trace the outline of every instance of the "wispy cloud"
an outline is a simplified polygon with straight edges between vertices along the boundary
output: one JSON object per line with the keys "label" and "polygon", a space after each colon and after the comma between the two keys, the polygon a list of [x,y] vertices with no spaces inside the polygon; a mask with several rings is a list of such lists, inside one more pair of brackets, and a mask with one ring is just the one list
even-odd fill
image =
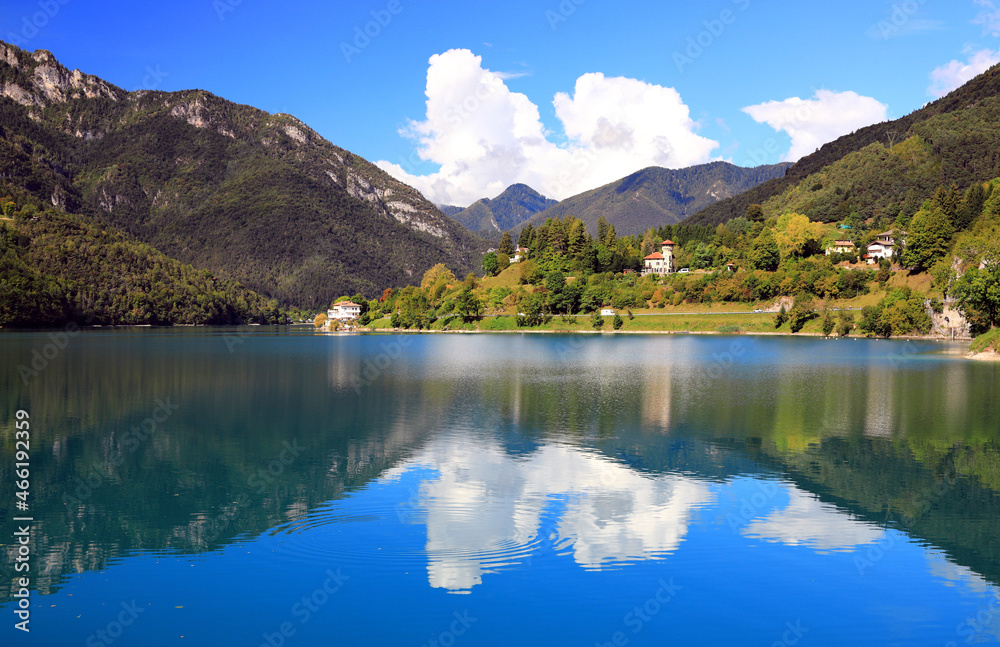
{"label": "wispy cloud", "polygon": [[972,23],[982,25],[985,33],[989,34],[995,37],[1000,36],[1000,8],[994,0],[974,0],[974,4],[982,8]]}
{"label": "wispy cloud", "polygon": [[1000,50],[994,51],[988,48],[971,53],[967,61],[953,60],[933,70],[930,75],[932,82],[927,91],[929,95],[936,97],[942,97],[985,71],[1000,61]]}
{"label": "wispy cloud", "polygon": [[876,40],[887,40],[898,37],[915,36],[946,30],[946,25],[943,21],[926,19],[908,18],[900,21],[892,20],[883,20],[871,26],[868,30],[869,37]]}

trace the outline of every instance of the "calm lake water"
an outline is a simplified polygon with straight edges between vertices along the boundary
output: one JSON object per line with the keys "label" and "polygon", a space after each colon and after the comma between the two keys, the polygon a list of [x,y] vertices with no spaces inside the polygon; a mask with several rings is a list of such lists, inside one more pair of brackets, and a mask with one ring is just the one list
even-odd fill
{"label": "calm lake water", "polygon": [[[963,360],[964,345],[740,336],[544,335],[320,335],[309,330],[245,329],[92,330],[56,349],[48,333],[0,333],[0,546],[8,556],[0,564],[0,642],[4,645],[599,645],[959,645],[1000,642],[1000,365]],[[31,634],[16,631],[15,553],[14,424],[19,408],[31,415]]]}

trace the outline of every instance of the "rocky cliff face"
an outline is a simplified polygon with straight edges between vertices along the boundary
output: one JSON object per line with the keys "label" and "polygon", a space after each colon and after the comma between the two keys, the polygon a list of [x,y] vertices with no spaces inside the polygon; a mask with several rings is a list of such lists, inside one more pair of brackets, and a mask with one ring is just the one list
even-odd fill
{"label": "rocky cliff face", "polygon": [[290,303],[319,305],[339,294],[377,295],[383,288],[418,280],[426,269],[441,261],[461,274],[475,269],[486,244],[449,219],[419,193],[358,156],[334,145],[297,118],[232,103],[203,90],[172,92],[142,90],[130,93],[97,77],[63,67],[48,51],[27,52],[0,42],[0,138],[14,155],[47,179],[41,184],[26,173],[19,181],[37,195],[65,209],[80,208],[179,259],[241,281],[258,290]]}

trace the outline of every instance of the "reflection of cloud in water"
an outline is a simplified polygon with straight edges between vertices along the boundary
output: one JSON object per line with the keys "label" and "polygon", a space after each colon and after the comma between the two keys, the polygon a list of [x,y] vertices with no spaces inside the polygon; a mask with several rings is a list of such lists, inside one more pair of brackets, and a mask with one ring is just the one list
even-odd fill
{"label": "reflection of cloud in water", "polygon": [[610,563],[646,559],[675,550],[683,540],[694,509],[713,500],[707,484],[679,475],[646,476],[604,457],[570,446],[547,445],[526,458],[509,457],[497,444],[477,444],[445,439],[433,443],[409,465],[428,465],[440,475],[422,484],[419,503],[426,511],[428,571],[431,586],[464,591],[480,583],[482,573],[499,566],[527,559],[537,540],[543,509],[564,501],[554,543],[570,545],[576,562],[587,568],[599,568]]}
{"label": "reflection of cloud in water", "polygon": [[989,582],[982,576],[967,567],[956,564],[939,552],[934,550],[928,550],[925,555],[928,563],[929,572],[933,576],[942,580],[949,586],[959,586],[975,593],[980,594],[991,593],[995,596],[1000,595],[1000,589]]}
{"label": "reflection of cloud in water", "polygon": [[879,527],[862,522],[832,505],[819,501],[814,495],[794,487],[788,487],[789,503],[785,508],[773,512],[764,518],[752,521],[742,532],[746,536],[793,545],[804,545],[823,551],[851,551],[857,547],[878,541],[884,531]]}

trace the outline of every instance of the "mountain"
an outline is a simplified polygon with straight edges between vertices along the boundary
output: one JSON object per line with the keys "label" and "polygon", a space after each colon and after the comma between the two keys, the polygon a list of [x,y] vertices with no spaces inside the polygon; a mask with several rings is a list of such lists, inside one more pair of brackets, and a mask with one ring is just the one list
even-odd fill
{"label": "mountain", "polygon": [[654,167],[647,168],[604,186],[569,198],[531,217],[530,222],[537,227],[550,218],[562,218],[567,215],[576,216],[585,222],[589,231],[596,232],[598,219],[602,216],[614,226],[618,235],[641,234],[651,228],[676,223],[716,201],[732,197],[764,182],[783,175],[788,165],[780,164],[747,169],[724,162],[715,162],[677,170]]}
{"label": "mountain", "polygon": [[[751,204],[767,205],[771,199],[797,208],[814,220],[835,221],[856,212],[862,217],[894,218],[905,204],[910,213],[940,185],[955,185],[962,188],[1000,176],[1000,135],[996,127],[1000,120],[1000,66],[995,66],[949,94],[900,119],[868,126],[827,144],[792,165],[784,176],[764,183],[744,193],[708,206],[688,219],[687,224],[716,225],[745,214]],[[799,193],[797,198],[779,198],[790,190]]]}
{"label": "mountain", "polygon": [[557,201],[546,198],[525,184],[513,184],[494,199],[482,199],[455,215],[448,214],[472,233],[489,240],[499,240],[503,232],[514,228],[535,214],[556,205]]}
{"label": "mountain", "polygon": [[416,190],[396,180],[363,159],[328,142],[296,118],[229,102],[199,89],[180,92],[126,91],[96,77],[65,69],[47,50],[28,52],[0,42],[0,142],[6,153],[0,161],[0,173],[10,184],[65,211],[99,219],[174,258],[240,283],[285,303],[320,308],[338,295],[359,293],[374,298],[385,286],[417,283],[426,269],[442,261],[459,275],[476,267],[486,245],[439,211]]}
{"label": "mountain", "polygon": [[438,209],[448,217],[453,217],[457,214],[463,211],[465,208],[457,206],[451,205],[437,205]]}

